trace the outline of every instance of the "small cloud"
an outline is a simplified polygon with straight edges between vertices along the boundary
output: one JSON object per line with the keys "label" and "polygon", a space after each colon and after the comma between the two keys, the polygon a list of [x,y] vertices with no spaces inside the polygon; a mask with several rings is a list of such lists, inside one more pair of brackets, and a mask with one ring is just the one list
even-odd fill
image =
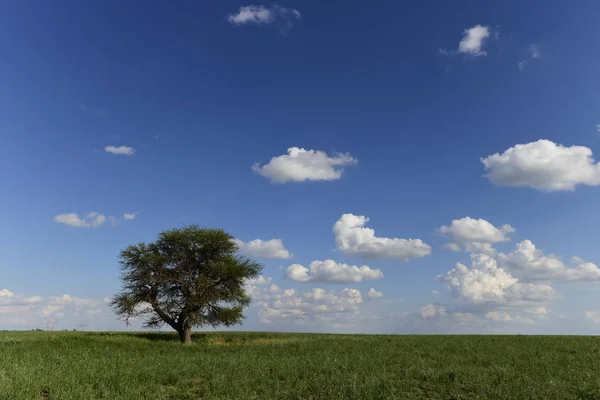
{"label": "small cloud", "polygon": [[[459,54],[463,54],[477,57],[478,56],[485,56],[488,54],[484,49],[485,41],[489,38],[492,33],[489,26],[476,25],[463,31],[463,37],[459,43],[457,50],[450,50],[442,48],[438,49],[438,53],[443,56],[453,56]],[[494,39],[499,40],[499,31],[494,31]]]}
{"label": "small cloud", "polygon": [[102,225],[106,221],[106,217],[102,214],[97,212],[89,212],[86,217],[81,218],[75,213],[71,213],[61,214],[54,217],[55,222],[67,225],[74,227],[83,228],[96,228]]}
{"label": "small cloud", "polygon": [[106,146],[105,149],[106,152],[111,153],[117,155],[121,155],[132,156],[135,152],[134,148],[125,146],[121,146],[117,147],[113,146]]}
{"label": "small cloud", "polygon": [[357,160],[348,153],[344,154],[339,153],[329,157],[324,151],[314,150],[307,150],[303,148],[293,147],[288,149],[288,154],[277,156],[272,158],[269,163],[263,166],[257,163],[252,166],[252,170],[256,173],[270,180],[274,183],[298,182],[311,181],[330,181],[340,179],[346,166],[352,166],[357,164]]}
{"label": "small cloud", "polygon": [[374,289],[375,288],[372,288],[368,291],[367,296],[369,300],[380,298],[383,297],[383,293]]}
{"label": "small cloud", "polygon": [[596,324],[600,324],[600,311],[585,311],[584,313],[584,317],[588,320]]}
{"label": "small cloud", "polygon": [[436,295],[440,293],[436,290],[432,290],[432,294]]}
{"label": "small cloud", "polygon": [[239,251],[250,256],[271,259],[287,259],[292,257],[292,255],[285,247],[281,239],[273,239],[264,241],[260,239],[256,239],[246,243],[238,239],[234,239]]}
{"label": "small cloud", "polygon": [[123,219],[124,218],[126,220],[134,220],[137,216],[139,213],[137,212],[133,212],[135,213],[124,213]]}
{"label": "small cloud", "polygon": [[292,28],[294,21],[301,19],[302,15],[298,10],[294,9],[281,7],[277,5],[273,5],[272,7],[250,5],[248,6],[241,6],[237,13],[227,15],[227,21],[236,26],[245,25],[269,25],[277,22],[282,24],[281,30],[285,32]]}
{"label": "small cloud", "polygon": [[114,227],[118,225],[118,219],[114,216],[109,216],[108,219],[110,224]]}
{"label": "small cloud", "polygon": [[462,39],[459,44],[458,52],[463,54],[467,54],[475,56],[487,55],[487,52],[483,50],[484,40],[490,36],[490,31],[488,26],[477,25],[473,27],[465,30]]}
{"label": "small cloud", "polygon": [[598,135],[600,135],[600,123],[596,125],[596,130]]}
{"label": "small cloud", "polygon": [[100,109],[90,108],[83,104],[72,104],[72,106],[83,112],[95,115],[99,117],[104,117],[104,112]]}
{"label": "small cloud", "polygon": [[538,46],[532,43],[529,47],[530,56],[526,59],[522,60],[518,63],[518,66],[521,71],[525,71],[524,70],[528,63],[534,59],[539,58],[540,54],[540,51]]}

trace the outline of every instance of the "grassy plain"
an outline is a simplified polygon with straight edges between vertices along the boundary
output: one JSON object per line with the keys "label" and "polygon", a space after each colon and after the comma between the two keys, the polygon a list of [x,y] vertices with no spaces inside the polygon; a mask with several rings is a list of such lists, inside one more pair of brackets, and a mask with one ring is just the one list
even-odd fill
{"label": "grassy plain", "polygon": [[176,334],[152,333],[0,332],[0,400],[53,399],[60,400],[125,399],[442,399],[561,399],[600,400],[600,337],[518,336],[392,336],[251,333],[199,333],[194,335],[195,344],[185,347],[176,342]]}

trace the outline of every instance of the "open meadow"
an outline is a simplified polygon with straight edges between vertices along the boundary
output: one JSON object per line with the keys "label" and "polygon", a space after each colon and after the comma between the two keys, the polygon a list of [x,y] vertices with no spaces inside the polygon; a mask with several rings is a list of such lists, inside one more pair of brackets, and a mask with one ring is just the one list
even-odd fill
{"label": "open meadow", "polygon": [[190,346],[180,345],[176,334],[160,333],[9,332],[0,332],[0,400],[48,399],[183,399],[513,399],[600,399],[600,337],[520,336],[402,336],[295,334],[229,332],[196,333]]}

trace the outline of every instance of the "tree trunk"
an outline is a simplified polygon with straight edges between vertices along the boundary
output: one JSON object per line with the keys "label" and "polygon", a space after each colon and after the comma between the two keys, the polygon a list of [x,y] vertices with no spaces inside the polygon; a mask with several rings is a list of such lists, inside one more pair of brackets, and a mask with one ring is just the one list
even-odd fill
{"label": "tree trunk", "polygon": [[186,344],[191,344],[192,342],[192,337],[191,339],[192,333],[192,327],[190,326],[185,326],[180,330],[178,332],[181,343]]}

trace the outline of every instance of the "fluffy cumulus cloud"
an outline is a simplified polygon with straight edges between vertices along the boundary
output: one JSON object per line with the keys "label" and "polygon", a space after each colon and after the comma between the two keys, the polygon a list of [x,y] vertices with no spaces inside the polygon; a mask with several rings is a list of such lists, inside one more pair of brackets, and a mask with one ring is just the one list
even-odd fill
{"label": "fluffy cumulus cloud", "polygon": [[568,267],[559,257],[552,254],[546,255],[529,240],[525,240],[517,244],[515,250],[507,254],[499,254],[498,259],[499,265],[508,270],[522,281],[542,281],[558,283],[565,282],[596,282],[600,281],[600,269],[593,263],[584,261],[578,257],[574,257],[570,260],[575,264],[573,267]]}
{"label": "fluffy cumulus cloud", "polygon": [[254,257],[272,259],[287,259],[292,257],[292,255],[285,247],[280,239],[273,239],[264,241],[259,239],[256,239],[246,243],[236,238],[235,241],[238,246],[239,251],[250,256]]}
{"label": "fluffy cumulus cloud", "polygon": [[28,296],[17,295],[3,288],[0,292],[0,325],[17,329],[45,328],[47,321],[54,321],[62,328],[72,329],[74,324],[83,322],[91,324],[107,308],[102,300],[89,299],[73,297],[66,294],[61,296],[53,297]]}
{"label": "fluffy cumulus cloud", "polygon": [[446,283],[455,296],[470,303],[491,306],[509,306],[529,304],[540,302],[548,302],[557,296],[551,285],[544,284],[522,283],[508,272],[498,266],[495,258],[482,254],[471,255],[471,269],[461,263],[457,263],[455,268],[445,274],[438,276]]}
{"label": "fluffy cumulus cloud", "polygon": [[288,149],[288,154],[275,157],[272,158],[269,163],[263,166],[257,163],[252,167],[253,171],[275,183],[284,183],[292,181],[298,182],[307,181],[325,181],[336,180],[341,178],[344,167],[357,164],[357,160],[349,154],[336,154],[332,156],[328,156],[326,152],[315,150],[306,150],[303,148],[293,147]]}
{"label": "fluffy cumulus cloud", "polygon": [[55,222],[78,228],[96,228],[100,226],[106,222],[106,218],[103,214],[96,212],[90,212],[85,217],[80,217],[75,213],[71,213],[61,214],[54,217]]}
{"label": "fluffy cumulus cloud", "polygon": [[[439,54],[446,56],[451,56],[459,54],[474,56],[484,56],[488,54],[484,49],[485,42],[491,35],[491,31],[488,26],[476,25],[472,27],[464,30],[462,38],[458,45],[457,50],[439,49]],[[499,32],[497,31],[496,36],[497,37]]]}
{"label": "fluffy cumulus cloud", "polygon": [[339,283],[360,282],[366,280],[380,279],[384,277],[381,270],[371,268],[365,265],[359,267],[336,262],[332,260],[326,260],[324,261],[313,261],[308,268],[298,264],[291,265],[286,269],[285,278],[299,282],[328,282]]}
{"label": "fluffy cumulus cloud", "polygon": [[377,299],[383,297],[383,293],[380,291],[375,290],[374,288],[370,288],[367,294],[367,298],[371,300],[373,299]]}
{"label": "fluffy cumulus cloud", "polygon": [[453,220],[450,226],[442,226],[438,231],[449,238],[452,241],[445,246],[449,249],[455,251],[465,250],[472,253],[481,253],[489,255],[494,255],[496,251],[492,246],[493,243],[504,242],[511,240],[507,234],[515,232],[514,228],[508,224],[498,227],[483,219],[475,219],[468,217],[460,219]]}
{"label": "fluffy cumulus cloud", "polygon": [[381,258],[385,257],[390,258],[397,258],[407,260],[418,257],[423,257],[431,254],[431,247],[419,239],[408,239],[377,237],[374,230],[370,228],[366,228],[365,224],[370,221],[368,217],[351,214],[343,214],[333,227],[337,248],[347,254],[354,254],[369,259]]}
{"label": "fluffy cumulus cloud", "polygon": [[525,144],[519,144],[506,150],[501,154],[497,153],[481,159],[487,173],[486,176],[493,184],[517,187],[528,187],[543,191],[573,191],[578,184],[594,186],[600,184],[600,164],[595,163],[591,149],[583,146],[576,146],[566,147],[548,140],[538,140],[538,141]]}
{"label": "fluffy cumulus cloud", "polygon": [[131,147],[123,146],[117,146],[119,147],[113,146],[105,146],[105,151],[112,154],[119,155],[131,156],[135,154],[135,149]]}
{"label": "fluffy cumulus cloud", "polygon": [[288,30],[292,27],[294,22],[302,18],[301,14],[297,9],[286,8],[275,5],[268,7],[261,5],[241,6],[237,13],[228,15],[227,19],[231,24],[238,25],[266,25],[276,23],[282,23],[282,30]]}
{"label": "fluffy cumulus cloud", "polygon": [[490,31],[489,27],[480,25],[476,25],[464,31],[462,40],[460,42],[458,48],[458,52],[463,54],[467,54],[475,56],[479,56],[488,54],[483,50],[484,41],[490,36]]}

